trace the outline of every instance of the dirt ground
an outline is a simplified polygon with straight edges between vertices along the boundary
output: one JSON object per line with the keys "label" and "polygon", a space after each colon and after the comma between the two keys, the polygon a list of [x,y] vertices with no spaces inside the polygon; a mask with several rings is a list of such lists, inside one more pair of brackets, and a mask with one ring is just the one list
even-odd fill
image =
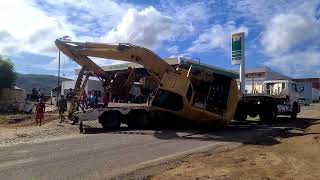
{"label": "dirt ground", "polygon": [[[320,175],[320,104],[312,104],[308,107],[303,107],[298,120],[292,122],[292,128],[280,131],[280,133],[260,139],[255,142],[251,142],[242,146],[242,147],[218,153],[212,153],[208,152],[189,155],[183,159],[156,169],[149,178],[154,180],[163,179],[261,179],[319,179]],[[22,120],[17,123],[6,123],[0,124],[0,146],[4,146],[21,143],[38,142],[53,138],[66,137],[73,137],[79,135],[79,131],[78,127],[67,123],[60,124],[57,113],[48,113],[41,127],[35,125],[35,121],[33,115],[28,115]]]}
{"label": "dirt ground", "polygon": [[320,104],[313,104],[308,107],[303,107],[303,111],[299,115],[299,119],[292,123],[292,130],[284,130],[271,137],[267,137],[257,142],[245,145],[239,148],[215,154],[205,153],[193,154],[174,164],[168,165],[155,173],[148,178],[155,180],[168,179],[218,179],[262,179],[266,180],[273,179],[320,179]]}
{"label": "dirt ground", "polygon": [[79,130],[78,126],[75,126],[68,123],[64,123],[60,124],[60,121],[57,113],[53,112],[49,113],[45,113],[45,117],[42,126],[36,126],[35,120],[34,118],[35,114],[26,114],[6,115],[1,117],[14,120],[18,120],[18,122],[10,122],[10,120],[6,122],[2,122],[0,125],[0,146],[7,145],[22,143],[37,142],[50,139],[51,138],[55,138],[64,137],[70,135],[79,135]]}

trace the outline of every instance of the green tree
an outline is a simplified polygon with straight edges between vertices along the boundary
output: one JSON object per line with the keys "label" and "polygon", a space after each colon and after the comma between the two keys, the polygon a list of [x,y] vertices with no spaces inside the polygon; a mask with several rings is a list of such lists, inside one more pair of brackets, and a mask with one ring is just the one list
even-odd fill
{"label": "green tree", "polygon": [[0,57],[0,89],[6,88],[10,88],[14,83],[17,77],[17,75],[14,68],[14,64],[8,59],[4,58],[1,56]]}

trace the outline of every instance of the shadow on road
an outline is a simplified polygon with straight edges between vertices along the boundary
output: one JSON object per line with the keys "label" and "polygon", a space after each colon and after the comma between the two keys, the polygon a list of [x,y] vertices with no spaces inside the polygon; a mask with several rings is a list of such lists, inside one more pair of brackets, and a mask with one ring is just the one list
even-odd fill
{"label": "shadow on road", "polygon": [[293,121],[288,118],[284,117],[279,117],[277,123],[270,125],[266,125],[257,120],[243,122],[235,121],[230,124],[227,128],[223,129],[214,129],[206,127],[200,130],[196,128],[190,128],[186,129],[182,128],[168,128],[148,130],[143,130],[131,129],[127,127],[121,127],[120,129],[111,131],[104,130],[101,128],[97,128],[85,127],[85,134],[101,134],[99,133],[113,134],[146,135],[153,136],[158,139],[167,140],[185,140],[210,141],[233,142],[238,142],[246,144],[265,145],[272,145],[279,144],[278,138],[288,138],[296,136],[302,136],[310,134],[305,132],[308,127],[315,124],[320,124],[319,119],[313,119],[299,118]]}

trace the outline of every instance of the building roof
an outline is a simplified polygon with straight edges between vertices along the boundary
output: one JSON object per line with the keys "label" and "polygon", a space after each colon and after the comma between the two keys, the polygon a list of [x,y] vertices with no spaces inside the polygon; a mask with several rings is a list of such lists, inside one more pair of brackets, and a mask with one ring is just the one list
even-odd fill
{"label": "building roof", "polygon": [[179,65],[184,66],[182,67],[187,68],[191,66],[192,64],[192,68],[201,69],[214,72],[214,73],[219,74],[232,78],[239,78],[239,73],[229,70],[228,70],[221,68],[205,64],[200,63],[195,61],[183,58],[179,58]]}
{"label": "building roof", "polygon": [[[181,65],[189,67],[191,64],[193,68],[198,68],[206,70],[215,72],[215,73],[227,76],[233,78],[239,78],[239,73],[221,68],[205,64],[199,63],[199,62],[184,58],[180,58],[166,58],[164,59],[168,64],[173,65]],[[129,67],[137,69],[141,69],[145,68],[141,65],[136,63],[134,63],[128,62],[130,63],[115,64],[111,65],[101,66],[101,67],[103,70],[108,72],[115,71],[127,70]],[[75,73],[76,75],[79,73],[80,69],[75,69]]]}
{"label": "building roof", "polygon": [[[282,77],[284,79],[293,79],[290,77],[280,73],[273,70],[269,67],[265,66],[261,67],[253,68],[247,69],[249,68],[245,69],[245,74],[258,73],[270,73],[275,74]],[[231,71],[238,72],[239,72],[239,70],[233,70]]]}
{"label": "building roof", "polygon": [[293,80],[298,81],[310,81],[315,80],[316,81],[320,81],[320,78],[316,78],[312,77],[314,78],[297,78]]}
{"label": "building roof", "polygon": [[[145,68],[141,65],[136,63],[129,62],[125,62],[127,63],[116,64],[112,64],[103,66],[100,66],[103,70],[108,72],[109,71],[113,71],[126,70],[130,67],[131,68],[140,69]],[[168,64],[173,65],[178,65],[179,63],[179,62],[178,58],[166,58],[164,59]],[[75,68],[75,73],[77,76],[80,70],[78,67],[76,70]]]}

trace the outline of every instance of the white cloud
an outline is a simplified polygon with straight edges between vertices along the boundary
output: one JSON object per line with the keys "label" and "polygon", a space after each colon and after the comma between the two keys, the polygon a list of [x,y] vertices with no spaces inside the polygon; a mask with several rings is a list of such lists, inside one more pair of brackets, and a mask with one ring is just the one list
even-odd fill
{"label": "white cloud", "polygon": [[97,65],[102,66],[114,64],[119,64],[124,63],[123,61],[119,61],[110,59],[101,58],[93,57],[89,57],[92,61],[96,63]]}
{"label": "white cloud", "polygon": [[72,40],[81,41],[87,40],[92,41],[125,42],[129,42],[145,46],[149,48],[158,48],[166,41],[175,40],[195,30],[193,25],[203,21],[207,21],[210,15],[209,10],[205,3],[184,3],[182,11],[176,4],[164,7],[161,12],[151,6],[146,8],[142,8],[138,5],[134,5],[127,3],[123,3],[111,0],[104,0],[98,1],[84,0],[80,1],[74,0],[32,0],[28,1],[18,0],[0,2],[2,9],[0,16],[5,18],[0,18],[0,39],[5,41],[0,41],[0,53],[5,54],[14,54],[24,52],[45,55],[52,57],[56,56],[56,48],[53,43],[55,39],[66,35],[71,36]]}
{"label": "white cloud", "polygon": [[109,42],[126,42],[144,46],[150,48],[155,48],[160,47],[163,42],[173,40],[181,34],[183,29],[177,24],[174,21],[171,17],[163,15],[157,10],[151,6],[146,8],[141,11],[134,9],[129,9],[117,26],[106,34],[102,39],[103,40]]}
{"label": "white cloud", "polygon": [[192,46],[188,48],[189,53],[190,52],[204,52],[221,49],[227,52],[228,52],[230,48],[231,34],[234,33],[241,32],[245,32],[246,36],[248,33],[248,28],[244,26],[236,27],[233,22],[229,22],[228,24],[222,25],[216,24],[218,25],[214,25],[203,33],[199,35],[199,36],[196,40],[192,42]]}
{"label": "white cloud", "polygon": [[188,32],[192,32],[197,31],[197,27],[205,28],[208,24],[209,19],[213,16],[212,10],[208,4],[208,2],[203,2],[185,1],[184,0],[182,4],[181,1],[175,1],[170,0],[166,1],[161,1],[161,10],[166,14],[171,17],[173,17],[175,22],[184,26],[184,28],[188,29],[187,33]]}
{"label": "white cloud", "polygon": [[39,54],[46,55],[53,53],[56,49],[53,43],[55,39],[64,35],[65,34],[72,36],[74,35],[69,26],[65,23],[64,19],[60,19],[46,15],[43,11],[37,8],[35,4],[31,1],[11,0],[13,1],[1,1],[0,22],[0,31],[3,37],[7,41],[0,41],[0,53],[5,54],[13,54],[21,52],[26,52]]}
{"label": "white cloud", "polygon": [[319,39],[320,31],[319,32],[320,27],[320,23],[309,18],[306,18],[302,16],[294,14],[280,14],[271,19],[271,20],[266,26],[266,30],[263,34],[261,41],[264,48],[265,52],[273,54],[277,54],[281,53],[286,52],[290,49],[302,44],[313,39]]}
{"label": "white cloud", "polygon": [[172,55],[168,58],[175,58],[182,57],[190,59],[191,59],[193,58],[189,56],[191,56],[191,53],[184,53],[176,55]]}
{"label": "white cloud", "polygon": [[[243,0],[209,1],[203,2],[162,0],[154,7],[127,3],[131,1],[103,0],[18,0],[0,1],[1,10],[0,15],[0,54],[11,55],[24,52],[49,56],[53,59],[57,57],[57,50],[54,44],[54,40],[65,35],[71,36],[72,40],[79,41],[129,42],[149,48],[168,52],[174,55],[181,53],[198,53],[219,50],[229,53],[231,32],[247,31],[250,27],[250,35],[248,49],[254,46],[259,49],[261,45],[264,53],[269,59],[264,63],[272,65],[283,62],[291,67],[289,62],[294,56],[289,55],[291,53],[305,59],[316,59],[316,48],[320,42],[319,19],[320,15],[319,0],[304,0],[288,1],[266,0]],[[40,68],[53,70],[57,65],[57,60],[53,60],[48,64]],[[119,63],[119,61],[106,61],[93,58],[95,62],[100,65]],[[187,50],[181,49],[186,46],[180,46],[180,42],[188,43],[191,39],[195,39]],[[178,44],[179,46],[166,46],[166,42]],[[295,68],[284,69],[288,66],[282,65],[278,66],[287,71]],[[66,64],[70,69],[76,65]],[[305,60],[312,63],[314,60]],[[312,66],[306,64],[306,68]],[[307,53],[313,54],[311,57]]]}
{"label": "white cloud", "polygon": [[275,68],[294,77],[303,76],[319,76],[320,62],[319,44],[320,42],[320,22],[318,18],[317,9],[320,5],[320,2],[315,0],[303,1],[297,0],[299,1],[292,1],[286,5],[283,11],[277,11],[264,22],[265,29],[261,37],[261,43],[264,53],[268,58],[264,64]]}
{"label": "white cloud", "polygon": [[75,0],[35,0],[42,3],[41,9],[54,16],[62,15],[67,18],[71,26],[73,31],[79,33],[86,33],[93,37],[99,37],[103,35],[107,31],[113,28],[119,21],[129,8],[138,7],[127,3],[122,3],[112,0]]}
{"label": "white cloud", "polygon": [[308,75],[311,76],[319,76],[320,74],[320,52],[311,50],[311,51],[307,50],[309,51],[300,52],[296,52],[284,54],[280,56],[273,57],[267,61],[266,60],[265,65],[278,69],[285,73],[290,74],[295,77]]}
{"label": "white cloud", "polygon": [[222,10],[228,13],[226,16],[231,16],[232,19],[243,18],[247,21],[251,21],[254,20],[254,24],[258,23],[260,25],[264,25],[272,18],[276,15],[281,14],[299,14],[305,17],[314,17],[315,13],[316,13],[316,9],[319,4],[319,0],[296,0],[292,1],[266,0],[227,0],[226,2],[231,10],[230,11]]}
{"label": "white cloud", "polygon": [[176,45],[175,45],[173,46],[172,46],[168,48],[167,49],[168,52],[174,54],[176,54],[180,51],[178,49],[180,48]]}

